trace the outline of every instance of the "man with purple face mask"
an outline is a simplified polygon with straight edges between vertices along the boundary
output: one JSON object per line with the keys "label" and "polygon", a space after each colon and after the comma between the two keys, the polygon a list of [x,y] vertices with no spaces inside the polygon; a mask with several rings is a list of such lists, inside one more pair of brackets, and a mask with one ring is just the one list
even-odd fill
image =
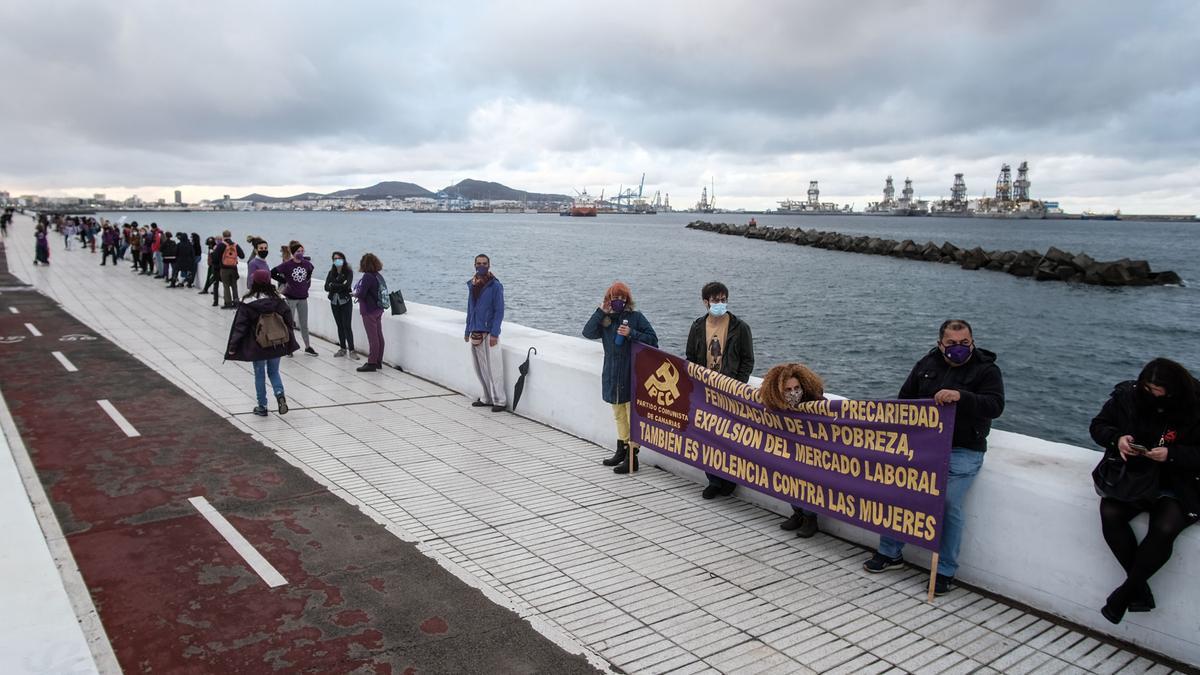
{"label": "man with purple face mask", "polygon": [[[1000,416],[1004,408],[1004,386],[995,353],[975,347],[970,323],[951,319],[942,324],[937,345],[914,366],[898,395],[900,399],[932,399],[941,405],[956,403],[954,432],[946,491],[944,520],[934,594],[941,595],[952,590],[964,525],[963,505],[966,495],[982,465],[992,420]],[[903,567],[902,542],[881,536],[878,552],[863,565],[868,572],[876,573]]]}

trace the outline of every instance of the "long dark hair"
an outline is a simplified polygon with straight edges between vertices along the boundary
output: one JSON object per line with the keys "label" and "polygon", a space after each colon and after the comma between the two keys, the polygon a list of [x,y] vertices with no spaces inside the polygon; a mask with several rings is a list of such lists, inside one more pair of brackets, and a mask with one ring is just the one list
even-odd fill
{"label": "long dark hair", "polygon": [[1146,364],[1139,375],[1137,382],[1139,388],[1143,388],[1147,385],[1156,385],[1164,388],[1171,403],[1171,408],[1183,414],[1196,414],[1198,410],[1198,383],[1192,374],[1182,365],[1170,359],[1159,357]]}
{"label": "long dark hair", "polygon": [[[331,255],[331,269],[330,274],[333,276],[340,276],[350,274],[352,274],[352,271],[348,264],[345,254],[340,251],[334,251]],[[340,257],[343,260],[343,264],[340,269],[338,266],[332,264],[332,260]]]}
{"label": "long dark hair", "polygon": [[243,297],[244,298],[259,294],[270,297],[279,298],[279,294],[272,280],[269,277],[266,282],[253,283],[248,291]]}

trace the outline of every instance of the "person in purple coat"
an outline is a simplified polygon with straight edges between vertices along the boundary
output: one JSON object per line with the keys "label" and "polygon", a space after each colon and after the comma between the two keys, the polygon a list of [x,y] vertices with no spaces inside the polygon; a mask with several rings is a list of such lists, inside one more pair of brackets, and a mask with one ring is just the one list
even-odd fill
{"label": "person in purple coat", "polygon": [[284,284],[283,295],[297,321],[305,347],[304,352],[311,356],[319,355],[311,345],[308,324],[308,294],[314,267],[309,259],[304,254],[304,246],[294,240],[288,247],[292,256],[271,270],[271,277]]}
{"label": "person in purple coat", "polygon": [[266,240],[252,236],[247,238],[252,250],[247,263],[247,291],[249,291],[251,284],[250,276],[256,271],[260,269],[270,272],[271,268],[265,259],[269,253],[269,246]]}
{"label": "person in purple coat", "polygon": [[382,368],[382,357],[384,346],[384,340],[382,332],[382,316],[386,307],[386,284],[381,276],[382,264],[378,257],[371,253],[365,253],[360,260],[359,270],[361,274],[358,282],[355,286],[353,295],[359,304],[360,312],[368,339],[369,347],[367,362],[355,370],[361,372],[373,372]]}
{"label": "person in purple coat", "polygon": [[[252,275],[252,284],[250,292],[246,294],[238,305],[227,343],[225,358],[229,360],[253,362],[257,405],[252,412],[262,417],[268,415],[265,381],[269,376],[277,402],[279,414],[287,414],[288,408],[284,388],[279,372],[280,358],[300,349],[294,337],[295,328],[290,307],[286,301],[280,297],[272,282],[270,272],[259,270]],[[282,317],[288,328],[288,343],[275,347],[264,347],[259,344],[255,334],[259,318],[267,313],[275,313]]]}
{"label": "person in purple coat", "polygon": [[117,263],[118,231],[106,221],[103,227],[101,239],[102,255],[101,267],[105,265],[110,255],[113,261],[114,267]]}

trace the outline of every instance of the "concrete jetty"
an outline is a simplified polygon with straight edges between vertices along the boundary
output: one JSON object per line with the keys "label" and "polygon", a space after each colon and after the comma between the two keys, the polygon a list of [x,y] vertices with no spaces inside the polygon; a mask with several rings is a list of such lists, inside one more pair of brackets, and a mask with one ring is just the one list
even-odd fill
{"label": "concrete jetty", "polygon": [[[598,345],[506,324],[503,339],[509,386],[528,346],[539,346],[518,415],[469,407],[472,379],[458,312],[409,303],[409,315],[386,319],[387,361],[407,369],[361,374],[318,339],[319,357],[284,358],[283,375],[292,409],[286,416],[254,417],[250,365],[220,362],[232,314],[208,307],[209,299],[131,274],[127,266],[99,267],[100,255],[53,245],[50,267],[32,267],[32,222],[18,216],[4,248],[12,280],[0,285],[0,336],[25,336],[1,347],[0,388],[73,557],[87,594],[71,593],[76,609],[91,603],[101,625],[83,631],[95,655],[109,651],[126,672],[154,655],[182,670],[209,671],[227,653],[247,671],[322,669],[321,655],[305,645],[329,641],[358,667],[467,672],[805,673],[1192,672],[1200,662],[1194,572],[1200,540],[1186,532],[1163,576],[1159,610],[1102,633],[1082,612],[1110,589],[1078,590],[1114,575],[1081,492],[1057,483],[1080,463],[1060,448],[1034,462],[1033,442],[1000,433],[972,497],[963,580],[1022,600],[964,588],[928,604],[923,597],[927,573],[915,567],[879,576],[863,572],[863,536],[829,521],[830,533],[803,541],[776,527],[786,506],[755,498],[703,501],[693,472],[651,456],[638,474],[620,477],[599,466],[612,425],[600,399]],[[234,608],[292,610],[286,631],[266,630],[251,611],[225,611],[222,637],[212,638],[177,604],[206,579],[219,585],[195,600],[208,608],[232,592]],[[187,500],[201,493],[289,583],[270,588]],[[155,569],[159,593],[139,593],[134,606],[122,608],[112,589],[132,587],[151,563],[177,554],[154,529],[192,532],[187,553],[200,562]],[[96,401],[104,396],[133,430],[156,441],[148,452]],[[317,297],[310,308],[315,332],[327,336],[334,323]],[[156,616],[154,642],[130,616],[137,612]],[[13,651],[2,657],[6,672],[28,671]],[[384,608],[420,608],[393,622]],[[1029,480],[999,493],[1019,468]],[[1083,542],[1060,535],[1063,518]],[[1044,548],[1043,536],[1058,537],[1058,548]],[[245,640],[271,649],[234,649]]]}

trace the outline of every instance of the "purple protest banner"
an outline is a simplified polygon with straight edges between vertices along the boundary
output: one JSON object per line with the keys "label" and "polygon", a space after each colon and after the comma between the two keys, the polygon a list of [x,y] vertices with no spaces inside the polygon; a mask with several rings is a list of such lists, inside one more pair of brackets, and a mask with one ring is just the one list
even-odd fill
{"label": "purple protest banner", "polygon": [[940,544],[946,483],[953,433],[954,405],[942,406],[930,400],[823,400],[801,404],[797,412],[769,410],[760,402],[757,388],[637,342],[632,346],[632,383],[631,430],[634,443],[793,504],[935,552]]}

